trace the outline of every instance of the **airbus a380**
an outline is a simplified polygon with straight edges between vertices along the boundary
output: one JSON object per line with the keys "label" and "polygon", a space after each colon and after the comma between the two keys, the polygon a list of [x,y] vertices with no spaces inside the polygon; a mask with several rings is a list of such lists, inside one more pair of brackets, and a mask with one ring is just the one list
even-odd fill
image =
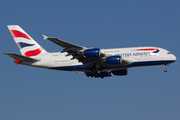
{"label": "airbus a380", "polygon": [[135,47],[127,48],[105,49],[93,48],[85,47],[77,45],[52,37],[48,37],[43,35],[44,39],[47,39],[64,48],[62,52],[58,52],[52,53],[48,52],[43,48],[32,38],[20,27],[17,25],[8,25],[8,28],[14,39],[19,48],[22,55],[14,53],[4,53],[13,58],[15,63],[25,65],[37,67],[57,70],[68,71],[76,71],[80,72],[85,73],[88,78],[90,76],[95,78],[100,77],[102,78],[107,77],[114,75],[127,75],[128,71],[127,69],[132,67],[143,66],[160,65],[164,65],[164,71],[167,72],[166,65],[176,61],[176,57],[168,51],[162,48],[154,47]]}

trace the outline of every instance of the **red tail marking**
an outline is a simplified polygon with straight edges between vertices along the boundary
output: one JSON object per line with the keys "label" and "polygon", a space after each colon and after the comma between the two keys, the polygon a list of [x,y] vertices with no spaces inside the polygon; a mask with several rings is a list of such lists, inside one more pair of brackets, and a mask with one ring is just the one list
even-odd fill
{"label": "red tail marking", "polygon": [[35,56],[41,53],[43,49],[44,48],[38,48],[38,49],[30,51],[27,51],[24,55],[28,57]]}
{"label": "red tail marking", "polygon": [[31,40],[31,38],[26,34],[16,30],[10,30],[11,34],[12,34],[13,38],[20,37],[21,37]]}
{"label": "red tail marking", "polygon": [[22,62],[16,59],[14,59],[14,63],[20,64]]}

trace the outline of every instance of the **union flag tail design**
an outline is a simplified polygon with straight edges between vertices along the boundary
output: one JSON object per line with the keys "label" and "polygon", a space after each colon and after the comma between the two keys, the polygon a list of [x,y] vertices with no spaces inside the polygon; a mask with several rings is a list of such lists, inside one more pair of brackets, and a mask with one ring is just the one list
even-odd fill
{"label": "union flag tail design", "polygon": [[32,38],[19,26],[17,25],[9,25],[7,26],[14,39],[20,50],[21,54],[28,57],[35,56],[36,56],[42,53],[46,53],[46,51]]}

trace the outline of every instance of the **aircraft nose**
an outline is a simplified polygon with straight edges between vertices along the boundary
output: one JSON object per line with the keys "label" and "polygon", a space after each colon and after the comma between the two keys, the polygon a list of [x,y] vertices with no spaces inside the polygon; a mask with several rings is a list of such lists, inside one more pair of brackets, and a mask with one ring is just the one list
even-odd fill
{"label": "aircraft nose", "polygon": [[176,57],[175,55],[172,55],[171,59],[175,62],[177,58]]}

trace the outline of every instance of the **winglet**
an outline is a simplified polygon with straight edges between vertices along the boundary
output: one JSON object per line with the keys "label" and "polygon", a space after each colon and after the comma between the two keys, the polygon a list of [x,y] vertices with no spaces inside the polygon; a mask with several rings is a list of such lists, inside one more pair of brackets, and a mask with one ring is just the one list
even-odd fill
{"label": "winglet", "polygon": [[48,37],[44,35],[41,35],[45,38],[44,39],[45,41]]}

